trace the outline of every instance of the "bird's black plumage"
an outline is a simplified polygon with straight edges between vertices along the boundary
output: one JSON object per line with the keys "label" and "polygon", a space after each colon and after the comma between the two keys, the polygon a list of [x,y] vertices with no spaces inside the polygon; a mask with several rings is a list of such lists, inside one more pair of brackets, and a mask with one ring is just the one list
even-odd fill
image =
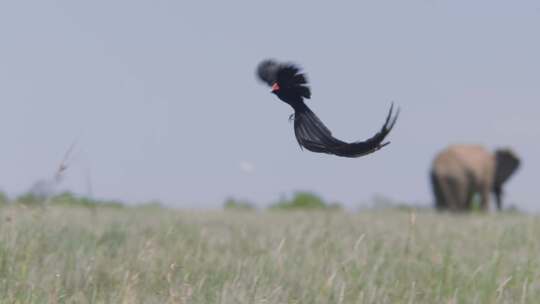
{"label": "bird's black plumage", "polygon": [[311,94],[306,75],[296,66],[292,64],[279,63],[273,60],[264,60],[259,65],[257,69],[257,74],[260,80],[272,87],[272,93],[276,94],[278,98],[290,105],[294,110],[294,130],[296,138],[300,146],[310,151],[314,152],[332,154],[344,157],[357,157],[372,153],[389,144],[389,142],[383,142],[385,138],[393,128],[399,115],[399,110],[393,115],[393,105],[391,106],[385,122],[380,131],[367,140],[348,143],[333,137],[331,132],[316,115],[304,102],[304,98],[310,99]]}

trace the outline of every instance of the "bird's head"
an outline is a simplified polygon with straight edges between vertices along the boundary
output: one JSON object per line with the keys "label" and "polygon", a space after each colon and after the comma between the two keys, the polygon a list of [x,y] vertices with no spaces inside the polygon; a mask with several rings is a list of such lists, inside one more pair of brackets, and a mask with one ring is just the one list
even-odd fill
{"label": "bird's head", "polygon": [[271,93],[276,94],[281,90],[280,86],[279,86],[278,82],[275,82],[271,87]]}

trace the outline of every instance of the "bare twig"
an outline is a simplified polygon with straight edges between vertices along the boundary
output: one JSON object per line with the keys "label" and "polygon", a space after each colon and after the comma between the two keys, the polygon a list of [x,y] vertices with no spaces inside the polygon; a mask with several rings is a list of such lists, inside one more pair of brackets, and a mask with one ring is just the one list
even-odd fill
{"label": "bare twig", "polygon": [[55,183],[58,184],[61,180],[63,176],[63,173],[68,169],[69,165],[68,163],[71,155],[77,143],[76,139],[69,147],[66,151],[55,173],[54,178]]}

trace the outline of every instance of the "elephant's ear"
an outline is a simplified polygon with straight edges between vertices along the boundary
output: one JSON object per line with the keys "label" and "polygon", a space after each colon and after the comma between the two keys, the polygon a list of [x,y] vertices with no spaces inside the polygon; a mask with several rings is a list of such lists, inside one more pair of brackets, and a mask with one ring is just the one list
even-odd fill
{"label": "elephant's ear", "polygon": [[500,188],[511,176],[520,166],[520,160],[517,156],[511,149],[506,148],[504,149],[500,149],[496,150],[495,155],[496,166],[495,171],[495,187]]}

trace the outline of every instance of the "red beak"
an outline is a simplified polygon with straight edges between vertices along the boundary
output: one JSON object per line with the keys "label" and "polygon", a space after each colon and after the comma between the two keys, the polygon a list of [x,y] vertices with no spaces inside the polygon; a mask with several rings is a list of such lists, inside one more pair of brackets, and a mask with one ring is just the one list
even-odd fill
{"label": "red beak", "polygon": [[276,92],[280,90],[280,87],[277,82],[273,84],[271,88],[271,92]]}

